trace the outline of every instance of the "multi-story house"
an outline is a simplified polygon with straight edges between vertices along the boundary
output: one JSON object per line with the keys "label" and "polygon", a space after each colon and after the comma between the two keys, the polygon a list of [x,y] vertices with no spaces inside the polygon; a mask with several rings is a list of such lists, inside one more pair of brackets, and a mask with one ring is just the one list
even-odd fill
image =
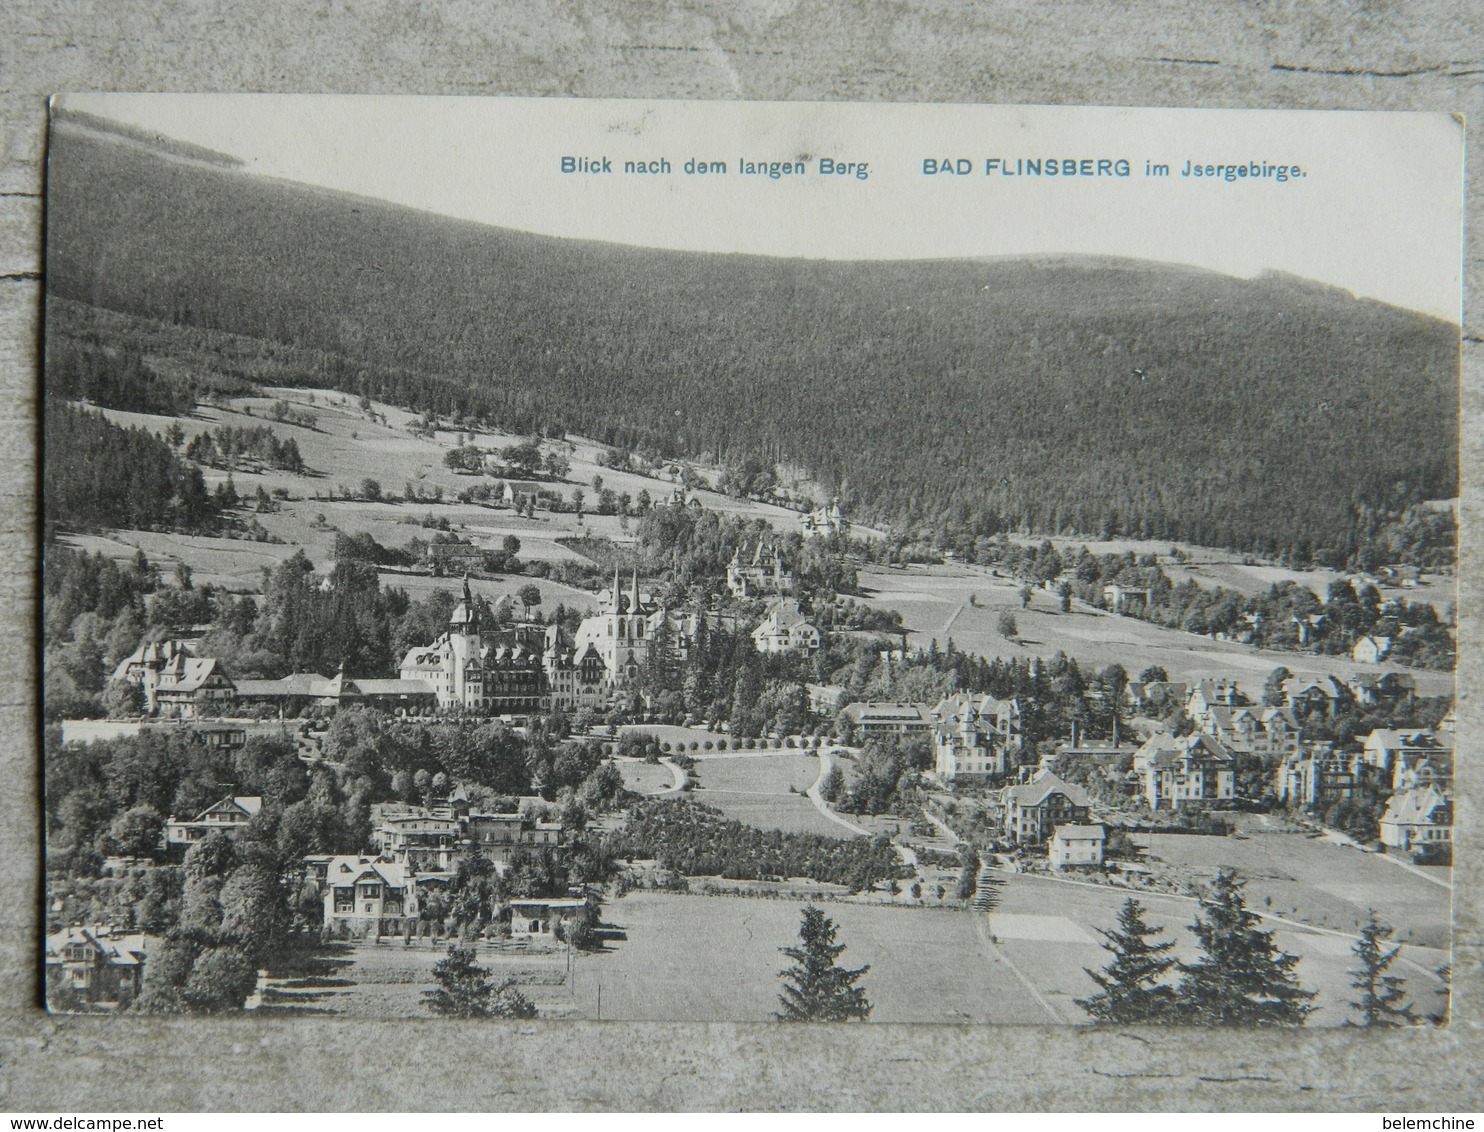
{"label": "multi-story house", "polygon": [[1230,707],[1217,705],[1207,708],[1198,725],[1202,731],[1213,736],[1233,752],[1254,754],[1272,761],[1296,752],[1301,745],[1302,729],[1290,709],[1283,707],[1240,706]]}
{"label": "multi-story house", "polygon": [[136,997],[141,988],[146,949],[144,936],[137,934],[116,935],[103,930],[74,926],[47,936],[44,960],[49,1002],[55,1008],[65,1005],[56,1000],[57,992],[63,989],[90,1005],[107,1006],[124,1004]]}
{"label": "multi-story house", "polygon": [[154,713],[162,717],[188,719],[219,717],[229,713],[235,699],[235,685],[216,658],[195,658],[178,653],[160,669],[153,693]]}
{"label": "multi-story house", "polygon": [[1093,801],[1082,787],[1064,781],[1049,771],[1042,771],[1029,783],[1004,787],[1000,793],[1004,837],[1021,845],[1039,844],[1047,840],[1058,826],[1087,824]]}
{"label": "multi-story house", "polygon": [[781,555],[777,548],[767,546],[759,539],[750,557],[744,559],[742,546],[736,549],[727,568],[726,582],[731,594],[740,599],[770,595],[785,596],[794,593],[795,583],[793,574],[784,569]]}
{"label": "multi-story house", "polygon": [[814,653],[820,648],[821,639],[820,630],[804,617],[796,600],[784,598],[773,604],[764,620],[752,632],[752,640],[757,651],[764,654],[776,654],[797,652]]}
{"label": "multi-story house", "polygon": [[1227,708],[1250,706],[1251,700],[1235,682],[1223,678],[1214,680],[1208,679],[1199,681],[1190,691],[1185,702],[1185,713],[1199,727],[1206,727],[1211,710],[1218,707]]}
{"label": "multi-story house", "polygon": [[221,831],[229,837],[236,837],[262,808],[262,798],[255,796],[234,796],[222,799],[190,820],[181,820],[171,816],[164,825],[164,840],[167,847],[186,846],[203,839],[213,832]]}
{"label": "multi-story house", "polygon": [[1349,696],[1349,690],[1332,676],[1291,676],[1283,682],[1282,689],[1285,704],[1295,712],[1309,713],[1320,712],[1332,716]]}
{"label": "multi-story house", "polygon": [[987,694],[957,693],[942,700],[929,712],[934,748],[936,773],[948,781],[986,781],[1005,777],[1012,761],[1018,758],[1022,744],[1020,708],[1017,700],[1000,700]]}
{"label": "multi-story house", "polygon": [[1336,801],[1352,798],[1367,781],[1367,768],[1358,753],[1337,752],[1330,743],[1311,744],[1307,749],[1285,755],[1274,772],[1274,792],[1281,802],[1310,809],[1328,806]]}
{"label": "multi-story house", "polygon": [[336,935],[362,937],[369,935],[398,934],[407,919],[418,916],[419,900],[414,871],[402,863],[384,858],[359,855],[332,856],[325,864],[323,899],[323,921],[326,932]]}
{"label": "multi-story house", "polygon": [[411,873],[447,872],[452,869],[461,853],[462,829],[460,821],[450,815],[437,815],[421,809],[384,818],[372,833],[372,843],[382,855],[407,866]]}
{"label": "multi-story house", "polygon": [[562,842],[562,828],[560,823],[538,821],[525,814],[485,814],[471,813],[464,821],[464,847],[466,851],[477,851],[500,867],[507,866],[518,853],[559,847]]}
{"label": "multi-story house", "polygon": [[548,626],[545,635],[543,653],[549,699],[552,707],[568,711],[587,708],[594,709],[602,707],[608,700],[611,690],[603,660],[591,642],[579,653],[576,648],[563,639],[562,631],[556,626]]}
{"label": "multi-story house", "polygon": [[1151,809],[1178,808],[1183,805],[1205,806],[1235,799],[1236,760],[1232,752],[1213,736],[1198,732],[1181,738],[1161,733],[1152,737],[1136,752],[1131,773],[1138,781],[1146,803]]}
{"label": "multi-story house", "polygon": [[879,736],[897,736],[928,732],[933,724],[926,704],[911,702],[868,701],[847,704],[839,714],[852,724],[862,741]]}
{"label": "multi-story house", "polygon": [[1431,728],[1405,729],[1387,729],[1373,729],[1363,742],[1362,751],[1365,762],[1383,775],[1394,778],[1398,767],[1414,765],[1424,759],[1438,759],[1446,756],[1451,763],[1452,744],[1443,742]]}
{"label": "multi-story house", "polygon": [[1408,853],[1420,851],[1443,855],[1451,852],[1452,806],[1448,795],[1436,786],[1428,785],[1396,794],[1391,798],[1379,823],[1380,840],[1387,849]]}
{"label": "multi-story house", "polygon": [[1048,860],[1055,869],[1073,867],[1096,867],[1103,863],[1106,840],[1106,830],[1102,824],[1067,824],[1056,827],[1048,848]]}

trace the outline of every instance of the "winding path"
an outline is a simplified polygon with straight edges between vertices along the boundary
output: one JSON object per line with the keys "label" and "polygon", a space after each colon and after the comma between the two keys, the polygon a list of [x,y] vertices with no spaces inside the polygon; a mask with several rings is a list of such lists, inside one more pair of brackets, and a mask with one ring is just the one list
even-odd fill
{"label": "winding path", "polygon": [[855,835],[872,836],[871,831],[849,821],[834,811],[822,797],[821,789],[826,778],[834,767],[833,755],[821,746],[817,753],[820,765],[819,773],[815,781],[806,792],[811,801],[820,814],[832,822],[843,827]]}

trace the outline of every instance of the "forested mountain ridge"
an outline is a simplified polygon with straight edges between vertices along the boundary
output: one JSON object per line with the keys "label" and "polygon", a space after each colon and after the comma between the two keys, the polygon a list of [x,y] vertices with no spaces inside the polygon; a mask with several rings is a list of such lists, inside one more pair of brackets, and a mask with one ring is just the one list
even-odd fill
{"label": "forested mountain ridge", "polygon": [[299,379],[445,413],[464,412],[518,431],[569,429],[613,444],[741,462],[746,455],[801,464],[860,513],[901,527],[1126,534],[1344,560],[1379,514],[1457,493],[1457,327],[1292,277],[1239,280],[1187,267],[1084,258],[865,262],[812,261],[672,252],[545,237],[493,228],[151,152],[148,147],[65,125],[52,131],[48,207],[48,294],[134,315],[256,338],[313,359]]}

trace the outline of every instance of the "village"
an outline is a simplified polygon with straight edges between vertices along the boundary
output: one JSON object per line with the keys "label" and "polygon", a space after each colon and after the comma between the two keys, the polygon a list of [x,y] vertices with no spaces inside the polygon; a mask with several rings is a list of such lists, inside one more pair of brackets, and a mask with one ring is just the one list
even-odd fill
{"label": "village", "polygon": [[[420,1017],[435,958],[462,939],[548,1017],[709,1017],[708,987],[766,1018],[791,908],[825,901],[876,974],[878,1020],[1081,1021],[1099,936],[1131,893],[1157,910],[1174,934],[1218,869],[1232,867],[1321,996],[1320,1025],[1343,1021],[1347,949],[1368,913],[1381,914],[1403,948],[1419,1004],[1433,1013],[1446,990],[1455,729],[1449,676],[1388,661],[1392,642],[1415,632],[1402,595],[1439,582],[1411,571],[1327,580],[1327,598],[1293,617],[1285,652],[1253,645],[1251,625],[1193,636],[1149,624],[1154,566],[1108,553],[1097,573],[1067,551],[1056,572],[1009,555],[975,565],[950,548],[902,565],[866,558],[883,540],[849,522],[838,502],[724,489],[720,473],[638,470],[603,452],[529,443],[521,457],[543,480],[499,479],[469,430],[366,404],[336,411],[358,431],[395,428],[475,490],[460,509],[411,486],[402,507],[462,515],[452,533],[392,562],[350,559],[353,538],[381,552],[389,502],[308,498],[292,474],[228,457],[211,478],[270,501],[253,513],[283,553],[263,574],[261,623],[305,521],[313,509],[335,515],[337,566],[292,576],[305,609],[340,610],[374,638],[357,605],[397,584],[412,594],[391,672],[357,670],[349,647],[335,669],[262,676],[262,658],[208,622],[152,629],[124,655],[99,654],[102,711],[60,716],[47,744],[49,804],[55,805],[46,963],[55,1008],[108,1011],[152,1002]],[[201,942],[184,943],[194,885],[233,892],[258,884],[241,911],[281,953],[244,948],[230,990],[211,986]],[[774,924],[752,971],[736,970],[717,946],[749,905]],[[177,579],[178,599],[233,577],[213,569],[216,539],[171,537],[177,553],[203,552]],[[1318,652],[1316,637],[1353,604],[1374,611],[1342,649]],[[193,772],[191,790],[148,785],[136,763],[155,757]],[[107,549],[124,568],[164,552],[162,537],[142,532]],[[951,581],[948,622],[923,625],[920,602]],[[680,976],[663,952],[687,939],[703,970]],[[282,411],[273,429],[297,436],[314,464],[317,435]],[[1031,638],[1042,622],[1087,636],[1051,650]],[[187,974],[152,986],[162,954]],[[1119,640],[1127,632],[1158,634],[1158,651]],[[595,512],[584,515],[581,486],[591,470]],[[541,574],[511,564],[552,551]],[[960,969],[965,951],[981,957],[979,977]],[[722,543],[697,550],[702,527]],[[574,565],[573,548],[604,553]]]}

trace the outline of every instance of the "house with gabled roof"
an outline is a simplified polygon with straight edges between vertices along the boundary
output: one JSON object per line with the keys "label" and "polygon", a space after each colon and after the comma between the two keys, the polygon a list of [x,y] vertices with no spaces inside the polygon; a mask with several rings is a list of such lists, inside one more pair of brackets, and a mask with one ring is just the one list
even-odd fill
{"label": "house with gabled roof", "polygon": [[386,858],[360,855],[332,856],[325,865],[323,900],[323,920],[326,931],[336,935],[358,937],[399,933],[407,919],[417,917],[419,910],[415,868]]}
{"label": "house with gabled roof", "polygon": [[1048,847],[1048,859],[1053,868],[1060,869],[1072,867],[1094,867],[1102,865],[1106,843],[1106,828],[1100,824],[1069,824],[1057,826]]}
{"label": "house with gabled roof", "polygon": [[928,714],[931,724],[935,757],[935,771],[948,782],[985,781],[1005,777],[1013,758],[1018,758],[1022,743],[1020,707],[1017,700],[1000,700],[989,694],[957,693],[941,700]]}
{"label": "house with gabled roof", "polygon": [[130,1001],[140,992],[146,956],[145,936],[135,933],[118,935],[105,930],[72,926],[46,937],[44,961],[49,1004],[56,1008],[62,1005],[56,1001],[57,992],[63,989],[89,1004],[104,1006],[120,1005]]}
{"label": "house with gabled roof", "polygon": [[1366,763],[1382,774],[1394,779],[1399,766],[1414,765],[1424,759],[1436,759],[1446,755],[1451,766],[1453,743],[1442,741],[1431,728],[1377,728],[1363,739],[1362,753]]}
{"label": "house with gabled roof", "polygon": [[263,798],[256,796],[229,796],[212,805],[191,820],[179,820],[172,816],[167,820],[164,829],[165,846],[187,846],[206,837],[212,832],[221,831],[229,837],[235,837],[261,810]]}
{"label": "house with gabled roof", "polygon": [[1190,690],[1185,703],[1185,712],[1199,727],[1205,722],[1211,709],[1217,707],[1227,707],[1250,706],[1252,701],[1234,681],[1222,678],[1201,680]]}
{"label": "house with gabled roof", "polygon": [[1165,733],[1154,735],[1136,753],[1131,774],[1136,776],[1146,803],[1151,809],[1178,808],[1183,805],[1202,806],[1235,799],[1236,756],[1228,747],[1213,736],[1197,731],[1190,735],[1178,737]]}
{"label": "house with gabled roof", "polygon": [[796,600],[786,598],[775,602],[764,619],[752,632],[752,640],[758,652],[766,654],[777,654],[794,652],[815,653],[820,647],[821,639],[820,630],[805,618]]}
{"label": "house with gabled roof", "polygon": [[233,705],[236,692],[234,683],[216,658],[199,658],[177,653],[173,659],[161,669],[154,690],[154,710],[159,716],[184,719],[203,718],[222,715]]}
{"label": "house with gabled roof", "polygon": [[1349,690],[1332,676],[1291,676],[1283,682],[1282,689],[1285,704],[1293,710],[1306,713],[1320,711],[1333,716],[1337,709],[1349,697]]}
{"label": "house with gabled roof", "polygon": [[1004,836],[1020,845],[1044,843],[1058,825],[1087,823],[1091,813],[1092,799],[1083,787],[1064,781],[1050,771],[1041,771],[1029,783],[1007,786],[1000,791],[1000,802],[1003,810],[1002,825]]}
{"label": "house with gabled roof", "polygon": [[1451,852],[1452,806],[1449,797],[1443,790],[1432,784],[1394,794],[1379,822],[1379,839],[1387,849],[1408,853],[1422,850],[1442,853]]}

